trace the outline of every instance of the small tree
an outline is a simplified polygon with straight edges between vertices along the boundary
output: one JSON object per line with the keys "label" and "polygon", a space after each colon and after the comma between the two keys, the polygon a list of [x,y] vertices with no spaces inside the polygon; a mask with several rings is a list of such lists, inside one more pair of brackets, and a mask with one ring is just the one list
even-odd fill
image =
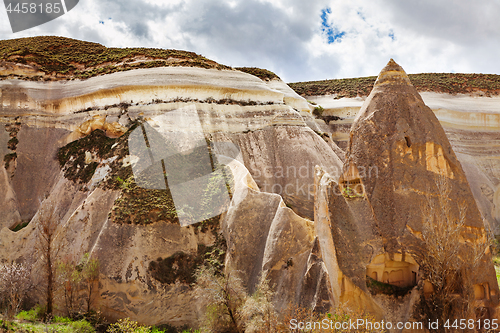
{"label": "small tree", "polygon": [[[423,225],[420,243],[408,242],[407,251],[413,255],[419,263],[423,279],[431,284],[433,288],[433,293],[422,297],[420,305],[422,319],[426,321],[439,319],[442,323],[448,319],[459,319],[470,318],[474,316],[473,302],[474,296],[473,283],[471,277],[479,266],[489,244],[483,235],[476,235],[476,239],[464,241],[462,234],[465,229],[466,207],[464,203],[451,203],[450,198],[451,189],[447,179],[442,176],[436,181],[437,196],[433,198],[427,197],[427,205],[423,207]],[[457,205],[457,210],[453,210],[453,204]],[[441,324],[439,330],[445,330]]]}
{"label": "small tree", "polygon": [[89,253],[85,253],[85,254],[80,264],[81,266],[81,275],[82,281],[84,285],[85,295],[85,299],[87,307],[87,313],[91,312],[91,307],[95,299],[97,293],[99,281],[100,265],[100,261],[96,258],[91,258]]}
{"label": "small tree", "polygon": [[277,331],[278,317],[273,304],[271,303],[274,296],[274,293],[269,285],[269,280],[266,279],[264,273],[258,278],[260,279],[252,296],[247,297],[242,309],[242,315],[245,319],[245,332],[267,332],[269,333]]}
{"label": "small tree", "polygon": [[79,295],[81,290],[81,286],[82,278],[81,270],[75,262],[74,260],[67,260],[58,262],[57,270],[57,274],[59,281],[58,285],[62,286],[63,296],[65,306],[68,317],[73,317],[80,310],[80,306]]}
{"label": "small tree", "polygon": [[54,296],[54,292],[56,288],[56,266],[57,258],[60,248],[60,244],[56,244],[55,239],[58,223],[56,213],[56,208],[52,205],[48,205],[40,211],[40,217],[36,229],[37,230],[36,249],[43,262],[43,267],[45,275],[45,287],[46,309],[46,315],[51,316],[53,311]]}
{"label": "small tree", "polygon": [[0,298],[4,299],[7,306],[7,315],[10,319],[18,312],[22,303],[31,289],[32,289],[31,272],[27,267],[22,264],[12,263],[13,264],[0,265]]}
{"label": "small tree", "polygon": [[86,306],[86,312],[89,313],[95,300],[97,294],[99,279],[99,274],[100,264],[98,259],[92,258],[90,257],[89,253],[86,252],[78,264],[73,260],[59,261],[57,270],[59,283],[62,286],[64,302],[68,316],[72,317],[81,310],[83,300]]}
{"label": "small tree", "polygon": [[204,322],[207,330],[211,332],[242,332],[242,323],[241,308],[246,295],[241,279],[231,274],[218,274],[214,267],[201,266],[195,273],[196,280],[195,289],[195,294],[207,305]]}

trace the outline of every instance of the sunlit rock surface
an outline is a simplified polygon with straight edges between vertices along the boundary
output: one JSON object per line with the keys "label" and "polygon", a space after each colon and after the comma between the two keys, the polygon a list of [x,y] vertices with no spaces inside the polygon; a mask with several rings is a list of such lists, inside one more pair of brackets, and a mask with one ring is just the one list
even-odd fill
{"label": "sunlit rock surface", "polygon": [[[498,193],[498,188],[500,184],[500,97],[495,95],[489,97],[476,95],[435,93],[436,92],[421,92],[420,94],[424,102],[435,114],[445,131],[447,137],[454,151],[464,170],[481,213],[487,221],[496,235],[500,235],[499,202],[494,200],[494,193]],[[320,105],[325,109],[324,116],[336,117],[328,119],[329,125],[328,127],[323,120],[317,120],[323,131],[329,133],[334,141],[341,147],[346,149],[349,139],[349,131],[359,110],[367,97],[345,98],[337,99],[332,94],[324,96],[306,96],[307,99]]]}
{"label": "sunlit rock surface", "polygon": [[[193,270],[211,249],[224,250],[225,272],[241,276],[248,293],[252,292],[260,275],[264,274],[276,288],[275,306],[283,312],[291,303],[323,312],[345,303],[365,309],[379,319],[407,320],[418,293],[412,291],[396,301],[388,295],[371,295],[367,286],[366,274],[377,280],[386,278],[403,286],[413,286],[416,261],[400,252],[400,237],[407,226],[418,232],[420,213],[411,200],[419,200],[415,189],[423,192],[432,177],[443,175],[452,180],[459,196],[463,195],[469,206],[470,227],[484,232],[460,163],[475,153],[482,157],[462,163],[475,196],[482,195],[487,199],[477,202],[481,211],[488,210],[491,219],[498,218],[499,191],[495,166],[489,162],[490,157],[464,142],[465,133],[477,133],[456,125],[456,140],[447,132],[456,151],[455,156],[438,122],[415,93],[400,69],[391,74],[384,71],[369,103],[354,125],[350,148],[345,153],[337,144],[347,148],[350,127],[363,101],[353,100],[344,105],[339,119],[328,124],[311,116],[311,106],[280,80],[263,81],[249,74],[235,71],[177,67],[134,70],[74,81],[34,82],[12,79],[0,81],[0,149],[3,159],[0,165],[0,261],[20,260],[32,265],[34,272],[40,272],[43,262],[36,250],[37,228],[47,211],[54,210],[59,223],[56,235],[61,257],[78,259],[87,252],[101,261],[101,283],[97,304],[106,317],[113,319],[128,317],[146,324],[198,325],[201,314],[191,287]],[[146,192],[131,185],[132,173],[141,159],[130,151],[130,131],[140,130],[146,122],[160,137],[172,139],[175,147],[188,155],[201,145],[231,170],[230,199],[219,217],[183,226],[170,215],[176,208],[164,200],[163,192]],[[498,289],[491,278],[491,267],[486,264],[479,279],[490,284],[490,305],[494,306]],[[365,186],[366,192],[352,198],[341,195],[346,183]],[[389,82],[402,81],[402,95],[392,95],[383,81]],[[403,105],[392,114],[381,113],[374,105],[388,106],[384,103]],[[492,130],[490,153],[495,154],[495,138]],[[474,134],[468,139],[479,144],[487,144]],[[10,230],[30,222],[18,232]],[[476,184],[468,175],[477,174]],[[390,103],[383,97],[389,91]],[[144,145],[154,142],[151,136]]]}
{"label": "sunlit rock surface", "polygon": [[[403,297],[389,302],[379,295],[374,297],[367,289],[367,279],[404,288],[417,286],[420,280],[419,263],[408,251],[411,240],[417,241],[423,231],[427,204],[438,194],[437,184],[443,180],[451,187],[446,207],[435,207],[446,210],[448,215],[458,218],[462,206],[466,206],[463,238],[468,242],[484,244],[483,249],[487,248],[487,232],[461,165],[454,153],[442,127],[431,109],[426,106],[400,66],[391,60],[380,74],[371,93],[364,103],[353,123],[345,159],[343,175],[336,181],[318,167],[316,181],[315,223],[324,258],[334,253],[336,257],[325,261],[329,277],[338,276],[330,281],[333,294],[337,299],[356,303],[363,308],[369,309],[379,317],[408,320],[409,311],[417,298],[418,289],[414,288]],[[488,294],[477,294],[477,298],[493,315],[499,302],[499,291],[490,253],[487,249],[474,276],[470,277],[474,285],[487,286]]]}

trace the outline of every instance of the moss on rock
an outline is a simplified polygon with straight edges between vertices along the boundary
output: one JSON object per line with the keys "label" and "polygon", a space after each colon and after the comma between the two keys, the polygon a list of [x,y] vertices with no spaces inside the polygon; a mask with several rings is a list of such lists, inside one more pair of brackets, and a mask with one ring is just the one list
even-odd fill
{"label": "moss on rock", "polygon": [[198,249],[196,254],[191,254],[183,252],[177,252],[171,256],[166,258],[159,258],[155,261],[151,261],[148,268],[149,273],[158,281],[165,284],[171,284],[177,281],[182,283],[191,284],[195,282],[194,274],[196,270],[200,265],[205,264],[215,267],[218,273],[222,273],[224,266],[224,262],[227,249],[226,243],[223,237],[219,233],[215,242],[212,246],[207,246],[202,244],[198,244]]}
{"label": "moss on rock", "polygon": [[60,165],[65,167],[64,174],[66,178],[79,183],[87,183],[92,177],[99,163],[95,161],[86,161],[86,154],[88,153],[100,159],[105,158],[110,154],[112,145],[115,143],[116,139],[108,138],[102,130],[94,130],[91,134],[81,139],[74,141],[59,149],[58,154],[58,158]]}

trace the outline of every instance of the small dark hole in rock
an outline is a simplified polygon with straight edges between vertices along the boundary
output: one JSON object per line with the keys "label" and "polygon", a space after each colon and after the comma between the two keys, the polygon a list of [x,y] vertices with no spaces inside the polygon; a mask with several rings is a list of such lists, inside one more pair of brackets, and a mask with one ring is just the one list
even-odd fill
{"label": "small dark hole in rock", "polygon": [[409,137],[407,136],[405,137],[406,143],[406,145],[409,147],[411,147],[411,141]]}

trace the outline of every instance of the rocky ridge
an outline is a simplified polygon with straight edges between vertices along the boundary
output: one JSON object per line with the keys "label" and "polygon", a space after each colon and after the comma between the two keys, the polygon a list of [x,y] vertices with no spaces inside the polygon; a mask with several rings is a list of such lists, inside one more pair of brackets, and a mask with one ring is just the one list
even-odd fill
{"label": "rocky ridge", "polygon": [[[422,201],[416,193],[433,184],[435,175],[447,176],[466,201],[471,225],[477,234],[485,233],[461,167],[437,121],[408,82],[406,74],[392,62],[381,74],[373,92],[356,122],[346,152],[339,148],[335,130],[311,115],[313,107],[278,79],[262,80],[252,75],[234,70],[176,67],[138,69],[72,81],[36,82],[10,77],[0,81],[0,148],[5,157],[0,169],[0,183],[5,191],[0,192],[0,260],[30,262],[34,271],[41,270],[41,261],[30,245],[36,242],[37,227],[47,212],[54,211],[60,220],[56,239],[62,248],[61,256],[77,258],[88,252],[102,263],[99,307],[109,319],[128,317],[149,324],[167,323],[196,325],[201,315],[190,286],[193,269],[215,250],[224,254],[224,269],[228,272],[239,272],[248,291],[252,292],[259,275],[265,274],[277,288],[276,308],[283,310],[290,304],[298,304],[321,312],[345,302],[359,305],[381,319],[408,319],[421,289],[417,282],[418,261],[405,254],[401,239],[419,231],[419,214],[403,196]],[[175,208],[176,181],[163,184],[170,192],[142,186],[137,167],[142,165],[144,156],[133,153],[134,145],[129,139],[135,135],[149,137],[145,145],[155,146],[155,142],[167,142],[174,152],[159,149],[174,161],[173,166],[190,167],[186,163],[205,151],[209,152],[213,176],[195,204],[202,207],[206,204],[205,195],[227,191],[231,200],[222,204],[222,210],[201,221],[182,226],[183,209]],[[477,285],[488,284],[488,295],[481,303],[493,317],[498,300],[498,287],[491,275],[491,265],[486,260],[481,275],[474,277]],[[369,290],[367,277],[376,277],[377,281],[407,288],[402,301],[395,295],[375,295]],[[392,116],[376,110],[374,105],[387,103],[386,95],[393,99],[388,104],[406,106]],[[214,159],[229,169],[224,187],[220,187]],[[403,94],[394,94],[389,86],[396,79]],[[377,156],[362,154],[379,150],[372,142],[385,142]],[[364,192],[343,190],[361,184]],[[377,166],[380,178],[369,177]],[[175,172],[166,158],[164,167]],[[386,168],[386,156],[391,162],[391,168]],[[384,281],[384,269],[390,277]]]}
{"label": "rocky ridge", "polygon": [[[338,173],[342,162],[335,152],[336,146],[317,135],[307,124],[315,125],[307,102],[280,80],[262,80],[250,74],[233,70],[186,67],[161,67],[118,72],[82,80],[30,81],[10,76],[0,81],[1,96],[0,111],[2,151],[10,159],[1,166],[2,195],[0,199],[1,222],[0,241],[0,257],[6,261],[19,260],[30,262],[34,271],[41,270],[42,261],[27,244],[36,243],[38,226],[51,210],[60,220],[56,238],[61,247],[60,257],[79,258],[86,252],[101,261],[101,288],[98,302],[101,310],[110,319],[128,317],[150,324],[196,325],[200,317],[190,286],[193,270],[215,247],[224,253],[227,246],[226,267],[238,270],[242,264],[242,250],[250,252],[257,242],[262,248],[245,280],[250,291],[264,264],[269,265],[299,253],[304,259],[296,262],[290,273],[297,290],[282,301],[297,300],[306,293],[316,292],[302,285],[301,275],[307,264],[307,254],[312,245],[311,231],[314,166],[321,165],[333,174]],[[177,140],[174,147],[189,151],[201,143],[208,141],[219,159],[229,156],[228,166],[233,169],[234,198],[227,212],[183,228],[171,196],[155,189],[141,188],[132,170],[138,161],[131,151],[130,134],[146,123],[157,133]],[[247,246],[238,238],[248,239],[241,222],[251,221],[254,210],[260,210],[267,229],[290,227],[290,219],[297,222],[300,228],[292,227],[300,244],[277,252],[272,245],[264,252],[264,246],[275,233],[265,232]],[[9,144],[14,136],[19,143],[14,147]]]}

